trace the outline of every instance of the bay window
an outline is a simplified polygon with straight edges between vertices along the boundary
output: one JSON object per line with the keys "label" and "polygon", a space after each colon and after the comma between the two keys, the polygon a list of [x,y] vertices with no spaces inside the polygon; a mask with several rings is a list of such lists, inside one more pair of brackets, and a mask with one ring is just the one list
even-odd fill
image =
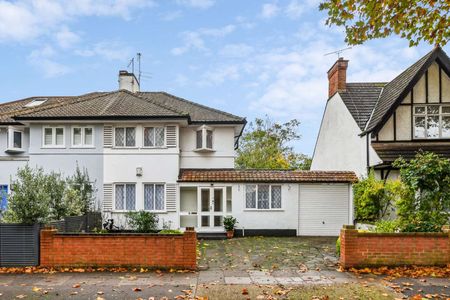
{"label": "bay window", "polygon": [[164,147],[165,143],[165,128],[163,127],[144,127],[144,147]]}
{"label": "bay window", "polygon": [[46,147],[64,147],[64,142],[65,138],[64,131],[64,127],[44,127],[43,130],[43,146]]}
{"label": "bay window", "polygon": [[75,147],[90,147],[94,146],[93,139],[93,128],[91,127],[73,127],[72,130],[72,146]]}
{"label": "bay window", "polygon": [[136,209],[136,185],[134,184],[115,184],[115,210],[124,210],[131,211]]}
{"label": "bay window", "polygon": [[165,209],[165,195],[164,184],[144,184],[144,210],[153,211],[164,211]]}
{"label": "bay window", "polygon": [[276,209],[282,209],[281,194],[281,185],[258,184],[260,185],[245,185],[245,209],[259,209],[263,210]]}
{"label": "bay window", "polygon": [[445,139],[450,138],[450,105],[439,105],[433,104],[431,105],[418,105],[414,106],[413,116],[414,130],[414,139],[438,139],[440,138]]}
{"label": "bay window", "polygon": [[15,127],[9,127],[8,129],[7,144],[7,152],[22,152],[24,151],[23,146],[23,130]]}
{"label": "bay window", "polygon": [[114,138],[116,147],[135,147],[136,145],[136,128],[134,127],[116,127],[115,129],[115,133]]}
{"label": "bay window", "polygon": [[196,149],[199,150],[212,150],[213,148],[213,131],[211,128],[204,126],[200,127],[202,128],[197,129],[196,134]]}

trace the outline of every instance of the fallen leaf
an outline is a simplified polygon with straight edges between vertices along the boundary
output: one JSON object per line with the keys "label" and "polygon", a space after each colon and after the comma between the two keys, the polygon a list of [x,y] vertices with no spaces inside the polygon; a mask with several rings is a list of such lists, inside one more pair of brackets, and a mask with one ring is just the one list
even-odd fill
{"label": "fallen leaf", "polygon": [[71,287],[76,288],[80,288],[81,285],[77,283],[78,284],[75,284]]}
{"label": "fallen leaf", "polygon": [[242,291],[242,295],[248,295],[249,293],[248,294],[248,289],[247,288],[243,288]]}
{"label": "fallen leaf", "polygon": [[16,298],[21,299],[25,298],[26,297],[28,296],[21,294],[19,295],[17,295]]}
{"label": "fallen leaf", "polygon": [[143,290],[141,288],[137,287],[133,288],[133,291],[136,292],[140,292]]}
{"label": "fallen leaf", "polygon": [[33,287],[32,290],[34,292],[39,292],[43,289],[38,287],[37,287]]}
{"label": "fallen leaf", "polygon": [[105,293],[103,291],[99,291],[98,290],[97,295],[103,295]]}

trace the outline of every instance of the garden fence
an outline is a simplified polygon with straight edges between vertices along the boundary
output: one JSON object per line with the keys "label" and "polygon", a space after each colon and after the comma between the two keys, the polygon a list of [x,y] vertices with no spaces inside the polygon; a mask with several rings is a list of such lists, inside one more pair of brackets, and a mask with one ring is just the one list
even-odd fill
{"label": "garden fence", "polygon": [[10,224],[0,223],[0,267],[10,267],[31,266],[35,266],[39,265],[39,241],[40,243],[39,233],[41,226],[38,224],[33,225],[15,224]]}

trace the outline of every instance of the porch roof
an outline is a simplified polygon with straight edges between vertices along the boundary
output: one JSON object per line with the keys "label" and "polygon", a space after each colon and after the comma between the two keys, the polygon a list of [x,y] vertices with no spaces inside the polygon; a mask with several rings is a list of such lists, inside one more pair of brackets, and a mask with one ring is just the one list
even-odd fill
{"label": "porch roof", "polygon": [[178,182],[229,182],[252,183],[271,183],[275,182],[280,183],[299,183],[303,182],[307,183],[322,182],[343,182],[347,183],[356,182],[358,179],[355,173],[351,171],[308,171],[286,170],[247,169],[233,169],[181,169]]}

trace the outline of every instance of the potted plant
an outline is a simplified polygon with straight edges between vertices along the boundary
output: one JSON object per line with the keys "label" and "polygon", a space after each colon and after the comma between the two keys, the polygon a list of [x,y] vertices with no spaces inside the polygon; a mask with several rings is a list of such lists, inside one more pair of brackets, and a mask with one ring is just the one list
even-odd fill
{"label": "potted plant", "polygon": [[231,216],[226,216],[228,217],[224,217],[223,224],[224,222],[224,227],[226,231],[227,235],[227,238],[231,239],[234,235],[234,229],[237,222],[236,218],[235,218]]}

